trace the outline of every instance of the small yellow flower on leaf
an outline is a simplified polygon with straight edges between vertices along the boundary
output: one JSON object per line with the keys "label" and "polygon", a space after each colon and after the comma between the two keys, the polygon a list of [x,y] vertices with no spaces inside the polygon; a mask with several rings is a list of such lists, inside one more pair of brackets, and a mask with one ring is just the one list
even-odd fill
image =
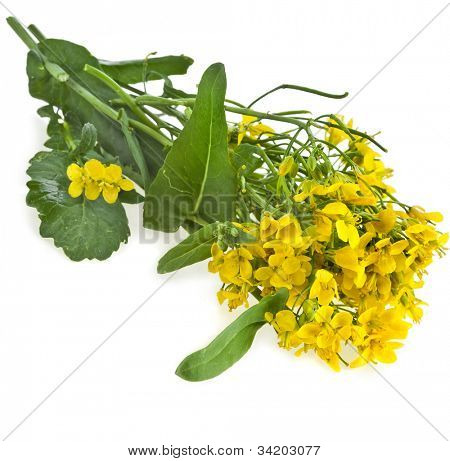
{"label": "small yellow flower on leaf", "polygon": [[88,200],[97,200],[101,194],[105,201],[110,204],[116,203],[120,190],[129,191],[134,190],[134,184],[129,180],[122,177],[122,168],[118,165],[113,164],[106,166],[96,159],[90,159],[85,163],[83,167],[73,163],[67,168],[67,175],[71,182],[68,189],[69,195],[74,198],[81,196],[83,192]]}

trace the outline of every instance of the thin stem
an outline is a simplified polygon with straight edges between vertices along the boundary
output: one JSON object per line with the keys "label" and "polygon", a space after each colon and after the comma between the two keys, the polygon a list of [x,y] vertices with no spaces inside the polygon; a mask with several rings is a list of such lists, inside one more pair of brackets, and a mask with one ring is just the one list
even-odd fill
{"label": "thin stem", "polygon": [[[112,119],[118,120],[119,113],[116,111],[77,83],[71,79],[66,82],[67,87],[68,86],[87,101],[100,112]],[[171,147],[172,145],[171,141],[169,140],[159,132],[136,120],[130,119],[129,121],[129,125],[152,137],[159,142],[165,147]]]}
{"label": "thin stem", "polygon": [[259,101],[270,94],[283,89],[291,89],[310,93],[318,95],[324,97],[335,99],[342,99],[348,96],[348,92],[341,94],[333,94],[313,89],[307,87],[289,84],[282,84],[268,91],[250,103],[247,107],[250,108]]}
{"label": "thin stem", "polygon": [[123,90],[121,86],[105,73],[99,69],[89,65],[85,65],[84,70],[87,74],[97,78],[107,85],[110,88],[117,93],[117,94],[125,103],[138,118],[143,123],[156,130],[158,127],[152,123],[141,109],[136,103],[134,98],[130,96],[127,92]]}

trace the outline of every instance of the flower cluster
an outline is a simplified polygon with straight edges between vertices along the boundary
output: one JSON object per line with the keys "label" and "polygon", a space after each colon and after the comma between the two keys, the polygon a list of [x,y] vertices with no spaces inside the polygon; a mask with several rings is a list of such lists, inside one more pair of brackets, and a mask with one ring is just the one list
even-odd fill
{"label": "flower cluster", "polygon": [[[254,243],[238,245],[223,252],[218,244],[213,245],[209,271],[219,274],[223,287],[218,293],[219,303],[227,301],[230,310],[248,304],[249,292],[259,297],[271,294],[284,286],[290,292],[285,309],[275,314],[266,313],[266,320],[275,328],[281,348],[296,349],[296,355],[312,350],[334,370],[339,370],[341,362],[353,368],[372,362],[392,363],[396,360],[395,350],[403,345],[398,341],[406,338],[411,322],[420,322],[424,302],[416,297],[415,290],[423,285],[423,277],[434,254],[442,255],[448,235],[436,231],[435,224],[443,219],[439,212],[428,213],[419,207],[408,207],[393,197],[393,189],[383,181],[392,174],[365,139],[353,137],[348,131],[332,126],[325,130],[325,141],[339,161],[342,168],[327,168],[330,155],[323,158],[323,174],[311,173],[311,168],[302,156],[291,155],[281,159],[278,165],[278,181],[286,181],[283,191],[267,202],[266,207],[249,222],[234,223],[256,238]],[[298,164],[304,164],[302,176],[297,174]],[[350,121],[345,127],[353,128]],[[347,148],[337,148],[344,143]]]}
{"label": "flower cluster", "polygon": [[122,169],[119,165],[113,164],[106,166],[96,159],[90,159],[82,167],[75,163],[70,164],[67,169],[67,175],[71,182],[68,189],[69,195],[74,198],[80,197],[83,193],[88,200],[97,200],[101,194],[107,203],[112,204],[117,201],[118,195],[121,190],[130,191],[134,189],[134,184],[129,180],[123,177],[122,173]]}

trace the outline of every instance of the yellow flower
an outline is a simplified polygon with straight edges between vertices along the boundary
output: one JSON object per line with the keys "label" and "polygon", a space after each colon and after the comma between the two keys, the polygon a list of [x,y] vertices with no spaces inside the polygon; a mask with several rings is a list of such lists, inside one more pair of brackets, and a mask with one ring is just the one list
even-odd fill
{"label": "yellow flower", "polygon": [[413,241],[418,244],[425,244],[437,239],[438,234],[432,226],[425,224],[414,224],[407,227],[406,231],[406,235]]}
{"label": "yellow flower", "polygon": [[288,156],[280,163],[279,168],[279,175],[281,176],[285,176],[290,173],[295,165],[294,159],[292,156]]}
{"label": "yellow flower", "polygon": [[105,180],[103,186],[102,195],[106,202],[110,204],[116,202],[120,190],[129,191],[133,189],[134,187],[133,183],[129,180],[122,177],[122,169],[120,166],[112,164],[105,168]]}
{"label": "yellow flower", "polygon": [[208,268],[209,272],[216,273],[219,271],[224,262],[224,253],[220,247],[217,243],[213,243],[212,247],[211,248],[211,253],[212,259],[208,264]]}
{"label": "yellow flower", "polygon": [[369,173],[375,170],[376,168],[382,162],[377,161],[379,154],[370,147],[365,143],[361,141],[362,142],[357,142],[353,143],[353,147],[355,147],[357,151],[361,154],[362,158],[362,162],[358,162],[363,166],[365,170]]}
{"label": "yellow flower", "polygon": [[332,222],[330,218],[319,213],[314,213],[315,227],[314,225],[316,236],[315,234],[316,239],[320,242],[329,242],[332,232]]}
{"label": "yellow flower", "polygon": [[359,184],[351,183],[345,183],[341,185],[339,191],[340,195],[343,201],[356,205],[372,205],[376,204],[377,200],[373,193],[369,190],[362,190]]}
{"label": "yellow flower", "polygon": [[133,183],[129,180],[122,177],[122,168],[118,165],[112,164],[106,167],[98,159],[92,159],[87,161],[83,168],[73,162],[67,169],[67,175],[71,182],[68,191],[69,195],[74,198],[79,197],[84,191],[85,197],[89,200],[96,200],[101,194],[107,203],[111,204],[116,203],[120,190],[131,191],[134,187]]}
{"label": "yellow flower", "polygon": [[280,240],[271,240],[273,241],[266,242],[263,246],[264,249],[274,252],[268,258],[269,265],[273,267],[277,266],[281,266],[285,259],[290,256],[294,256],[295,252],[292,246]]}
{"label": "yellow flower", "polygon": [[[256,270],[254,274],[256,280],[263,282],[263,287],[273,287],[277,289],[283,287],[291,290],[296,286],[298,291],[305,283],[306,277],[310,275],[312,268],[309,257],[302,255],[294,256],[292,251],[289,256],[287,253],[280,253],[273,255],[269,258],[270,267],[261,267]],[[272,257],[277,259],[270,259]]]}
{"label": "yellow flower", "polygon": [[[335,263],[343,269],[344,275],[344,285],[348,285],[345,288],[350,289],[354,283],[357,288],[361,288],[364,284],[366,280],[366,276],[364,268],[358,261],[358,253],[353,249],[349,246],[340,249],[335,252]],[[346,279],[351,280],[351,284],[346,283]]]}
{"label": "yellow flower", "polygon": [[348,207],[343,202],[334,202],[326,205],[320,212],[336,221],[336,228],[339,239],[345,242],[348,242],[352,248],[357,248],[359,244],[359,234],[355,225],[355,221]]}
{"label": "yellow flower", "polygon": [[339,298],[336,280],[334,279],[333,274],[324,269],[319,269],[315,275],[315,279],[311,287],[309,295],[309,299],[318,298],[319,305],[328,305],[335,297]]}
{"label": "yellow flower", "polygon": [[292,347],[298,347],[300,344],[298,337],[294,334],[297,329],[298,331],[298,326],[295,314],[290,310],[282,310],[277,312],[275,316],[272,313],[268,312],[265,314],[265,318],[268,323],[273,326],[278,334],[279,342],[279,346],[288,349]]}
{"label": "yellow flower", "polygon": [[105,167],[99,160],[95,159],[91,159],[86,162],[84,166],[84,169],[87,175],[91,180],[96,181],[100,181],[105,179]]}
{"label": "yellow flower", "polygon": [[278,230],[279,226],[277,220],[273,218],[271,214],[266,212],[263,216],[260,223],[260,238],[263,242],[268,239],[274,235]]}
{"label": "yellow flower", "polygon": [[378,233],[389,233],[393,228],[396,222],[397,214],[390,206],[389,208],[381,210],[375,217],[379,220],[378,221],[374,221],[369,224],[373,227],[374,231]]}
{"label": "yellow flower", "polygon": [[426,212],[423,208],[418,206],[414,206],[409,209],[409,216],[410,216],[422,222],[432,221],[435,222],[441,222],[443,219],[443,215],[439,212]]}
{"label": "yellow flower", "polygon": [[397,256],[401,255],[403,252],[409,245],[408,240],[400,240],[392,244],[391,245],[390,238],[386,238],[378,241],[375,245],[375,251],[369,254],[368,255],[363,262],[363,265],[367,267],[373,264],[375,271],[382,275],[393,273],[397,267]]}
{"label": "yellow flower", "polygon": [[302,230],[299,222],[294,216],[290,214],[286,214],[278,220],[278,229],[276,235],[276,239],[280,240],[285,243],[292,245],[299,245],[303,243],[302,236]]}
{"label": "yellow flower", "polygon": [[249,308],[248,297],[248,290],[250,285],[245,283],[239,287],[235,285],[231,285],[226,289],[218,290],[217,297],[220,304],[224,304],[222,303],[227,300],[230,311],[242,305]]}
{"label": "yellow flower", "polygon": [[273,128],[260,122],[256,124],[253,122],[257,120],[257,117],[245,115],[243,115],[242,120],[239,124],[238,145],[241,143],[245,135],[248,133],[249,136],[254,139],[258,138],[263,135],[271,136],[274,132]]}
{"label": "yellow flower", "polygon": [[254,275],[256,280],[263,282],[263,286],[267,288],[272,287],[278,289],[283,287],[289,290],[293,287],[288,275],[280,269],[275,269],[271,267],[260,267],[255,271]]}
{"label": "yellow flower", "polygon": [[373,307],[362,313],[358,318],[358,322],[365,331],[367,335],[358,347],[360,354],[350,365],[352,368],[364,365],[370,361],[379,361],[385,363],[392,363],[397,359],[394,350],[402,346],[402,344],[391,340],[396,339],[405,339],[412,324],[403,321],[400,313],[398,309],[386,309]]}
{"label": "yellow flower", "polygon": [[[345,133],[341,128],[331,127],[326,128],[326,141],[327,141],[335,145],[337,145],[341,142],[345,140],[350,139],[347,133]],[[347,124],[346,123],[347,128],[353,128],[353,119],[350,119]],[[336,126],[337,126],[336,121],[330,118],[328,122]],[[340,120],[345,123],[343,115],[336,115]]]}
{"label": "yellow flower", "polygon": [[323,196],[327,195],[331,195],[337,191],[341,187],[343,183],[341,182],[337,182],[333,184],[327,186],[320,184],[315,181],[311,180],[303,180],[301,188],[302,192],[293,196],[295,202],[302,202],[307,198],[316,195]]}
{"label": "yellow flower", "polygon": [[339,360],[337,354],[341,348],[341,343],[349,339],[352,332],[352,326],[353,315],[347,312],[339,312],[333,315],[334,310],[331,306],[325,305],[319,308],[315,313],[313,321],[306,323],[300,328],[296,334],[302,343],[309,347],[313,347],[320,358],[327,362],[335,371],[339,371]]}

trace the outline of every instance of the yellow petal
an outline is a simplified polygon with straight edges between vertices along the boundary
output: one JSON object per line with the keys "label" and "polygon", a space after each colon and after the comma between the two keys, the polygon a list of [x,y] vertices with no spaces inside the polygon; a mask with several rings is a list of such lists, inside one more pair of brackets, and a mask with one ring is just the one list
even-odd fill
{"label": "yellow petal", "polygon": [[105,180],[112,183],[117,183],[121,180],[122,176],[122,169],[119,165],[113,164],[111,164],[105,168]]}
{"label": "yellow petal", "polygon": [[336,223],[336,228],[339,239],[345,242],[347,242],[349,238],[349,229],[346,223],[342,220],[337,220]]}
{"label": "yellow petal", "polygon": [[347,227],[348,231],[348,239],[350,246],[354,249],[358,247],[359,245],[360,240],[359,235],[357,228],[353,225],[348,223]]}
{"label": "yellow petal", "polygon": [[294,164],[294,160],[292,156],[287,156],[281,163],[279,166],[279,175],[282,176],[286,176],[291,170]]}
{"label": "yellow petal", "polygon": [[275,320],[278,325],[280,333],[281,332],[294,331],[297,326],[296,318],[294,314],[291,310],[283,310],[276,313]]}
{"label": "yellow petal", "polygon": [[374,352],[375,359],[383,363],[392,363],[396,361],[397,357],[394,351],[388,347],[384,347],[384,348],[375,349]]}
{"label": "yellow petal", "polygon": [[337,312],[339,313],[335,314],[330,323],[331,327],[336,329],[341,328],[345,326],[351,325],[353,318],[352,314],[348,312]]}
{"label": "yellow petal", "polygon": [[78,165],[74,163],[72,163],[67,167],[67,171],[66,171],[68,178],[72,181],[80,180],[82,177],[83,169]]}
{"label": "yellow petal", "polygon": [[324,269],[320,269],[316,272],[315,276],[316,280],[317,280],[322,283],[326,284],[327,283],[333,279],[333,274],[328,271]]}
{"label": "yellow petal", "polygon": [[389,249],[389,253],[392,255],[397,255],[401,253],[407,248],[409,244],[407,240],[401,240],[391,245]]}
{"label": "yellow petal", "polygon": [[335,252],[335,261],[337,265],[343,268],[349,269],[356,272],[359,268],[358,261],[358,255],[356,251],[349,246],[347,246],[340,249]]}
{"label": "yellow petal", "polygon": [[395,271],[396,267],[396,263],[394,258],[390,255],[386,254],[382,254],[379,258],[377,264],[376,262],[376,267],[381,274],[389,274]]}
{"label": "yellow petal", "polygon": [[292,289],[292,285],[287,279],[282,277],[280,274],[274,273],[270,279],[270,282],[272,286],[276,288],[280,288],[284,287],[288,289]]}
{"label": "yellow petal", "polygon": [[84,182],[75,180],[70,183],[68,190],[68,194],[73,198],[76,198],[80,196],[83,192],[84,186]]}
{"label": "yellow petal", "polygon": [[293,274],[299,270],[300,266],[300,262],[298,258],[294,257],[289,257],[284,260],[282,267],[283,271],[287,273],[288,275]]}
{"label": "yellow petal", "polygon": [[258,268],[254,273],[255,278],[259,281],[263,281],[268,279],[272,276],[274,272],[273,271],[270,267],[260,267],[262,268]]}
{"label": "yellow petal", "polygon": [[390,232],[393,228],[396,222],[396,218],[397,216],[395,212],[390,208],[388,208],[379,212],[376,217],[380,220],[372,223],[376,231],[380,233],[386,233]]}
{"label": "yellow petal", "polygon": [[381,240],[380,240],[375,244],[376,248],[380,249],[385,247],[386,246],[390,244],[390,239],[389,237]]}
{"label": "yellow petal", "polygon": [[101,188],[95,181],[91,181],[85,184],[85,195],[88,200],[96,200],[99,196],[101,192]]}
{"label": "yellow petal", "polygon": [[237,250],[240,257],[248,260],[252,260],[253,258],[253,257],[249,250],[243,247],[241,247]]}
{"label": "yellow petal", "polygon": [[104,165],[98,160],[96,159],[92,159],[88,161],[87,161],[85,165],[84,166],[85,171],[90,178],[96,181],[101,180],[103,180],[105,176],[105,169]]}
{"label": "yellow petal", "polygon": [[134,185],[133,182],[127,179],[120,179],[118,183],[119,187],[123,190],[126,191],[130,191],[134,189]]}
{"label": "yellow petal", "polygon": [[334,202],[329,204],[328,204],[321,210],[323,214],[330,215],[346,215],[350,213],[349,209],[348,208],[344,203],[340,202]]}
{"label": "yellow petal", "polygon": [[228,279],[231,279],[237,276],[239,272],[239,263],[237,258],[227,258],[222,265],[220,270],[220,274],[224,277]]}
{"label": "yellow petal", "polygon": [[331,317],[334,311],[333,307],[326,305],[322,305],[316,312],[314,318],[315,321],[321,323],[328,323],[331,321]]}
{"label": "yellow petal", "polygon": [[317,335],[318,335],[321,330],[321,329],[320,325],[314,322],[310,322],[305,324],[298,330],[297,334],[304,342],[308,344],[312,344],[315,343]]}
{"label": "yellow petal", "polygon": [[118,186],[114,186],[107,184],[106,183],[103,187],[102,195],[104,199],[107,203],[112,204],[116,202],[117,200],[120,189]]}
{"label": "yellow petal", "polygon": [[250,279],[250,278],[252,274],[252,267],[250,262],[246,259],[241,258],[240,261],[240,275],[245,279]]}
{"label": "yellow petal", "polygon": [[334,339],[334,334],[331,332],[324,329],[323,328],[317,337],[317,338],[316,342],[318,346],[319,347],[324,349],[329,347],[333,341]]}

